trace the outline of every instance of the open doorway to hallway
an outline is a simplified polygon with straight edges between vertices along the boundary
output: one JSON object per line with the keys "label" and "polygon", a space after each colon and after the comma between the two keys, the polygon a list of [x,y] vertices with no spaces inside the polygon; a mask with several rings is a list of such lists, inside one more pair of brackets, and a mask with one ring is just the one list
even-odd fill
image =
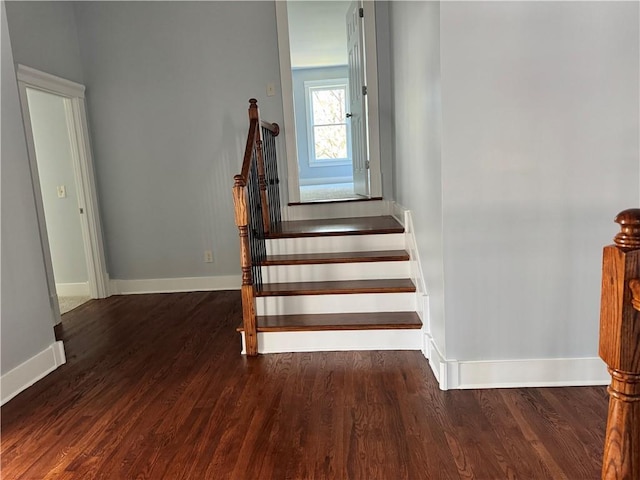
{"label": "open doorway to hallway", "polygon": [[72,134],[69,129],[65,99],[55,94],[27,87],[26,92],[31,123],[40,190],[43,207],[54,278],[60,311],[63,314],[91,299],[89,287],[86,254],[82,234],[78,193],[77,176],[72,159],[73,155]]}
{"label": "open doorway to hallway", "polygon": [[359,0],[338,0],[340,1],[280,2],[276,3],[285,119],[289,181],[289,198],[291,204],[343,200],[360,200],[380,196],[379,179],[379,154],[377,140],[377,85],[374,78],[377,72],[366,72],[375,65],[375,30],[365,35],[365,25],[367,21],[375,27],[375,15],[371,5],[366,6]]}
{"label": "open doorway to hallway", "polygon": [[61,323],[61,307],[58,294],[62,300],[63,313],[90,298],[106,298],[109,293],[101,223],[98,207],[84,96],[85,86],[23,65],[17,65],[18,84],[31,172],[34,199],[38,218],[40,238],[54,323]]}

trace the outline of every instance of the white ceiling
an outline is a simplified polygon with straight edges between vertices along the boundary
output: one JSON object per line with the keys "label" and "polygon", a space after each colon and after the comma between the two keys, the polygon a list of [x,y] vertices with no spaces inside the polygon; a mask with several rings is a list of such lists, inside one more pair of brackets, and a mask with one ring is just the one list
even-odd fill
{"label": "white ceiling", "polygon": [[346,13],[351,1],[288,1],[287,5],[291,56],[292,68],[311,67],[330,65],[342,65],[347,64]]}

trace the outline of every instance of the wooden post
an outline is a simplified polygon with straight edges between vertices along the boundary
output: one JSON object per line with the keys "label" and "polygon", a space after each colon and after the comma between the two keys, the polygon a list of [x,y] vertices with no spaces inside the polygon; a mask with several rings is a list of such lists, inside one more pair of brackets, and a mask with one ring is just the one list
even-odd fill
{"label": "wooden post", "polygon": [[621,225],[621,231],[614,239],[615,244],[604,248],[603,263],[599,355],[607,363],[612,379],[608,392],[610,396],[607,426],[603,460],[602,479],[613,480],[640,480],[640,208],[622,211],[614,220]]}
{"label": "wooden post", "polygon": [[242,282],[241,291],[243,315],[243,324],[245,337],[246,353],[249,356],[256,356],[258,352],[256,322],[256,313],[254,289],[251,267],[251,259],[248,232],[248,215],[245,182],[242,175],[235,175],[234,180],[233,194],[235,211],[235,222],[239,230],[240,242],[240,254],[242,274]]}
{"label": "wooden post", "polygon": [[250,99],[249,116],[250,120],[256,119],[256,156],[258,176],[258,182],[260,193],[261,215],[262,213],[263,226],[265,234],[269,234],[270,230],[270,221],[267,191],[267,187],[265,175],[265,169],[262,145],[262,137],[261,124],[259,120],[259,112],[256,99]]}

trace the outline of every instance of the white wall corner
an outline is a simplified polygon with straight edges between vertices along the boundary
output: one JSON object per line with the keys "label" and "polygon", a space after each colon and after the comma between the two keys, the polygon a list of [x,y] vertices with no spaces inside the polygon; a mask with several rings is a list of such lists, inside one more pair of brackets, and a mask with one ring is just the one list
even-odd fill
{"label": "white wall corner", "polygon": [[456,362],[451,360],[447,361],[441,353],[435,342],[429,333],[424,333],[424,353],[427,358],[432,371],[438,383],[441,390],[447,390],[451,388],[450,382],[456,375]]}
{"label": "white wall corner", "polygon": [[65,363],[66,359],[63,342],[61,341],[56,341],[37,354],[0,377],[0,405],[3,405],[10,400]]}
{"label": "white wall corner", "polygon": [[80,282],[76,283],[62,283],[64,284],[56,283],[56,291],[59,296],[90,296],[90,290],[88,282]]}
{"label": "white wall corner", "polygon": [[142,294],[155,293],[171,293],[201,291],[236,290],[240,289],[241,283],[241,279],[239,275],[231,275],[229,276],[193,277],[167,278],[155,279],[140,279],[128,280],[112,279],[110,282],[110,290],[112,295]]}

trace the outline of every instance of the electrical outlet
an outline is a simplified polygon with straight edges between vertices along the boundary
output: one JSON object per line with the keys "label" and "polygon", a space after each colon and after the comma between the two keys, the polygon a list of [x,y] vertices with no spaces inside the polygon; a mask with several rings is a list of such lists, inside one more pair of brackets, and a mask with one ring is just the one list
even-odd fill
{"label": "electrical outlet", "polygon": [[63,185],[59,185],[61,186],[57,186],[57,194],[58,198],[66,198],[66,187]]}
{"label": "electrical outlet", "polygon": [[213,261],[213,255],[211,250],[206,250],[204,253],[204,262],[207,263],[212,263]]}

